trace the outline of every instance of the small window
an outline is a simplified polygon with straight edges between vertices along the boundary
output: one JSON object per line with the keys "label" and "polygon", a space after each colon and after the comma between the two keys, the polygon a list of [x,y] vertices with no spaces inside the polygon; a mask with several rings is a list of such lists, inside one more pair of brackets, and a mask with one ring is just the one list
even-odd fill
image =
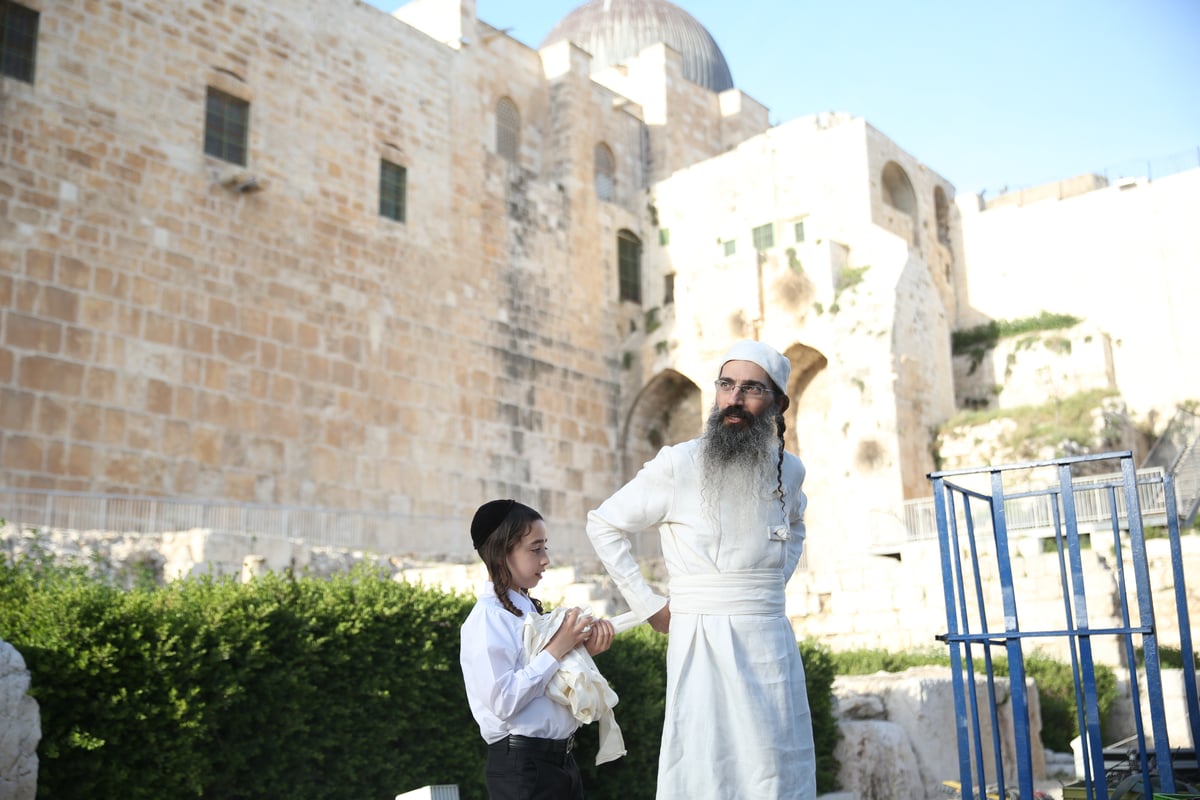
{"label": "small window", "polygon": [[946,194],[941,186],[937,186],[934,193],[936,222],[937,226],[937,237],[939,242],[948,246],[950,245],[950,225],[948,204]]}
{"label": "small window", "polygon": [[380,208],[379,212],[381,216],[400,222],[405,222],[406,216],[406,168],[383,159],[381,163],[379,195]]}
{"label": "small window", "polygon": [[760,251],[767,250],[774,246],[774,237],[773,224],[769,223],[753,229],[752,233],[753,243],[755,250]]}
{"label": "small window", "polygon": [[0,74],[33,84],[39,17],[38,12],[8,0],[0,0]]}
{"label": "small window", "polygon": [[641,242],[634,234],[627,230],[621,230],[618,234],[619,300],[641,303]]}
{"label": "small window", "polygon": [[667,273],[664,277],[663,305],[671,305],[674,301],[674,293],[675,273]]}
{"label": "small window", "polygon": [[670,241],[670,233],[668,228],[661,228],[659,231],[659,242],[660,246],[665,246],[669,245]]}
{"label": "small window", "polygon": [[497,154],[509,161],[514,162],[518,161],[520,128],[520,114],[516,105],[511,99],[504,97],[499,100],[496,106],[496,150]]}
{"label": "small window", "polygon": [[734,255],[736,252],[736,240],[731,239],[723,242],[724,254],[726,257]]}
{"label": "small window", "polygon": [[249,102],[209,86],[207,95],[204,149],[206,154],[235,164],[246,166],[247,160]]}
{"label": "small window", "polygon": [[596,194],[599,199],[606,202],[611,202],[614,198],[614,188],[615,159],[611,150],[605,144],[601,143],[594,148],[594,178]]}
{"label": "small window", "polygon": [[803,220],[795,222],[794,227],[794,242],[801,243],[805,241],[805,224]]}

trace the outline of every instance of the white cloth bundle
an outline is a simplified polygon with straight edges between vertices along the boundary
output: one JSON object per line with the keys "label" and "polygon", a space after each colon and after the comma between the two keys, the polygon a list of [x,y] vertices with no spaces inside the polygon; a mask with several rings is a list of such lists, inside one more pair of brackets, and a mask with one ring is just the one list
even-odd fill
{"label": "white cloth bundle", "polygon": [[[596,760],[597,765],[614,760],[626,754],[623,738],[612,709],[618,703],[618,697],[596,666],[591,656],[583,645],[578,645],[564,657],[546,689],[546,697],[568,707],[579,722],[585,725],[599,719],[599,749]],[[523,658],[525,664],[544,649],[560,626],[567,609],[560,607],[545,615],[525,614],[523,633]]]}

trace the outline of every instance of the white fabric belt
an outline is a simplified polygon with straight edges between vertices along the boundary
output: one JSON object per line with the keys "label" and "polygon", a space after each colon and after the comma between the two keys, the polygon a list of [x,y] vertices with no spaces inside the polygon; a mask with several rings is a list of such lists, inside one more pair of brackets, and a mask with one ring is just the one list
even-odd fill
{"label": "white fabric belt", "polygon": [[670,580],[669,591],[671,613],[732,616],[740,615],[785,616],[784,580],[780,570],[746,570],[733,572],[676,576]]}

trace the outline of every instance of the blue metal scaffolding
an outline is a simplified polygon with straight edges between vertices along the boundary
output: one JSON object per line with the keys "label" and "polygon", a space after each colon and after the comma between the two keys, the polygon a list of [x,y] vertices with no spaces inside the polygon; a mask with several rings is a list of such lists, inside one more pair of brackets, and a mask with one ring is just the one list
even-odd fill
{"label": "blue metal scaffolding", "polygon": [[[1182,755],[1194,770],[1200,730],[1195,667],[1183,571],[1178,513],[1168,513],[1165,527],[1169,539],[1191,749],[1171,748],[1165,720],[1159,644],[1138,491],[1163,492],[1167,510],[1177,509],[1172,475],[1138,476],[1130,451],[931,473],[947,616],[947,633],[939,638],[948,644],[952,668],[962,797],[1034,798],[1033,746],[1041,747],[1030,727],[1024,651],[1053,637],[1069,649],[1084,770],[1079,785],[1086,800],[1111,800],[1109,781],[1121,778],[1147,800],[1157,793],[1172,794],[1185,784],[1175,775]],[[1062,627],[1048,630],[1022,628],[1013,565],[1014,548],[1005,517],[1038,504],[1049,511],[1050,525],[1042,534],[1046,552],[1056,550],[1063,611]],[[1136,733],[1123,777],[1108,767],[1101,729],[1094,650],[1101,637],[1113,637],[1129,671]],[[1088,615],[1089,587],[1094,600],[1111,603],[1114,585],[1087,587],[1081,550],[1111,535],[1119,624],[1094,627]],[[998,732],[985,749],[981,722],[986,714],[993,732],[999,731],[994,659],[1003,654],[1008,665],[1014,743],[1006,763]],[[1089,523],[1081,533],[1079,508],[1108,509],[1104,521]],[[977,683],[977,671],[986,688],[987,707],[981,708]],[[1138,646],[1144,663],[1145,692],[1139,687]],[[1099,479],[1095,473],[1110,465],[1120,465]],[[985,781],[987,763],[992,764],[993,785]]]}

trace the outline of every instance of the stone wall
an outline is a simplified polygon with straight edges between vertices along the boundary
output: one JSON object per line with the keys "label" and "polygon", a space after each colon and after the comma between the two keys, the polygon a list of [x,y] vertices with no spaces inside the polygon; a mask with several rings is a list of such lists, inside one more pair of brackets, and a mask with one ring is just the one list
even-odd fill
{"label": "stone wall", "polygon": [[[714,362],[733,339],[758,336],[788,351],[797,365],[789,443],[806,458],[827,461],[810,472],[813,496],[868,495],[885,511],[920,490],[929,464],[928,427],[952,411],[945,332],[959,314],[958,238],[931,238],[935,196],[953,196],[952,187],[861,119],[826,113],[770,128],[765,107],[733,90],[719,96],[681,78],[679,54],[659,45],[594,81],[587,54],[564,41],[538,52],[477,20],[469,0],[423,0],[392,17],[352,0],[305,0],[286,8],[256,0],[230,7],[144,0],[83,13],[65,0],[29,0],[41,14],[36,85],[3,78],[4,124],[0,150],[0,486],[383,511],[410,516],[425,539],[454,540],[479,501],[513,495],[539,508],[558,531],[559,552],[586,553],[580,522],[654,451],[642,433],[667,430],[672,441],[697,430],[710,397]],[[251,103],[248,162],[241,167],[204,154],[204,100],[210,86]],[[628,230],[642,243],[642,303],[619,301],[617,235]],[[406,168],[406,219],[399,223],[378,214],[379,171],[383,159]],[[812,529],[864,532],[873,522],[861,504],[813,503]],[[917,192],[904,227],[879,187],[884,163],[901,163]],[[511,162],[496,151],[496,107],[503,98],[519,109],[519,144]],[[601,144],[614,154],[613,199],[597,198],[594,155]],[[698,388],[658,406],[646,388],[666,375]],[[772,225],[777,240],[756,250],[751,230]],[[861,285],[847,288],[840,277],[846,267],[870,271]],[[837,557],[814,536],[813,559]],[[397,529],[395,549],[419,532]],[[739,243],[728,258],[721,239]],[[761,308],[755,276],[763,268]]]}
{"label": "stone wall", "polygon": [[[946,797],[943,781],[960,779],[957,735],[961,724],[954,706],[952,678],[947,668],[926,667],[909,669],[901,673],[879,673],[863,676],[838,676],[834,685],[840,729],[843,735],[836,752],[842,766],[839,777],[843,787],[871,800],[906,800]],[[990,758],[994,737],[999,737],[1006,780],[1013,785],[1017,777],[1012,698],[1008,679],[995,679],[995,709],[1000,730],[994,732],[988,714],[979,724],[983,751],[989,756],[983,764],[988,783],[997,781],[994,761]],[[1027,684],[1029,728],[1032,742],[1039,741],[1042,724],[1036,687],[1031,680]],[[1035,745],[1030,753],[1033,778],[1040,782],[1046,778],[1045,751]],[[976,678],[976,698],[981,710],[992,708],[985,678]]]}
{"label": "stone wall", "polygon": [[1200,275],[1192,266],[1200,261],[1200,237],[1188,222],[1196,217],[1200,170],[1191,170],[1151,181],[1145,180],[1073,194],[1063,193],[1021,205],[996,206],[981,211],[975,196],[960,197],[971,306],[986,319],[1019,319],[1046,311],[1076,315],[1111,337],[1113,376],[1131,409],[1139,416],[1157,415],[1168,420],[1179,403],[1200,398],[1200,377],[1185,365],[1200,363],[1200,336],[1196,335],[1191,299],[1200,296]]}
{"label": "stone wall", "polygon": [[982,350],[981,355],[963,354],[954,356],[956,407],[977,409],[1010,408],[1029,405],[1035,406],[1081,392],[1099,389],[1116,391],[1117,387],[1113,366],[1113,344],[1110,336],[1093,324],[1085,322],[1064,330],[1043,331],[1001,339],[994,348]]}
{"label": "stone wall", "polygon": [[[946,647],[934,638],[948,629],[937,540],[904,544],[897,558],[871,557],[863,560],[856,571],[847,567],[834,573],[798,572],[788,585],[788,612],[799,635],[812,636],[838,650],[879,647],[894,650],[940,650]],[[1021,631],[1059,631],[1067,628],[1057,554],[1042,552],[1042,539],[1030,536],[1013,541],[1012,570]],[[1080,555],[1086,592],[1089,626],[1096,630],[1127,627],[1121,617],[1116,560],[1109,535],[1096,533]],[[1158,644],[1178,648],[1181,638],[1168,539],[1152,539],[1145,541]],[[1185,600],[1190,621],[1200,618],[1200,581],[1190,577],[1200,574],[1200,535],[1184,535],[1180,541],[1183,574],[1188,577]],[[985,569],[981,584],[991,631],[1005,629],[998,575]],[[1093,635],[1092,646],[1096,661],[1113,666],[1125,666],[1124,645],[1113,635]],[[1028,646],[1060,660],[1070,661],[1066,637],[1040,637]],[[1133,625],[1139,618],[1129,552],[1124,553],[1124,577]],[[982,630],[973,614],[971,630]]]}
{"label": "stone wall", "polygon": [[[634,203],[641,126],[575,65],[551,88],[538,53],[504,36],[486,46],[454,49],[367,5],[344,0],[203,5],[154,0],[89,8],[43,0],[36,86],[3,79],[4,131],[0,143],[0,483],[6,486],[192,497],[408,512],[453,536],[470,509],[491,496],[521,496],[552,518],[579,518],[615,485],[614,397],[615,233],[596,224],[591,148],[601,139],[619,153],[617,183]],[[206,87],[215,85],[252,103],[248,165],[258,190],[241,192],[224,183],[233,166],[202,152]],[[379,162],[385,158],[407,168],[407,219],[401,224],[378,215]],[[494,153],[494,106],[502,95],[516,100],[525,121],[518,164]],[[638,227],[638,218],[609,203],[621,227]]]}

